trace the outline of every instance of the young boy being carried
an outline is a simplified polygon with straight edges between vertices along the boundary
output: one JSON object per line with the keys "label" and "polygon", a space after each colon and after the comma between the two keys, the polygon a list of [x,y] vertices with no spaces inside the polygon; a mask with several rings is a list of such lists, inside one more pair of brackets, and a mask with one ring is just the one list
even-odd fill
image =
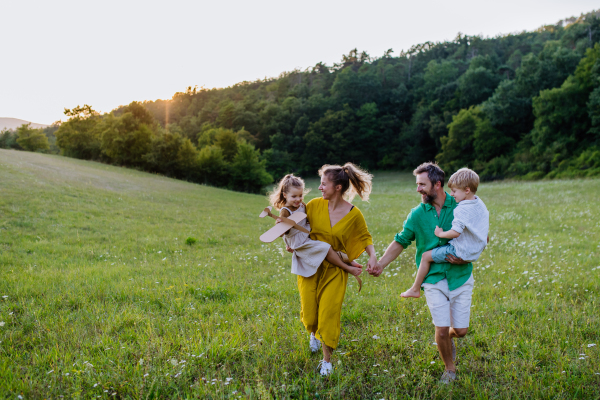
{"label": "young boy being carried", "polygon": [[469,262],[477,260],[489,241],[488,235],[489,227],[489,213],[483,201],[475,194],[479,184],[479,177],[475,172],[467,168],[462,168],[452,175],[447,183],[451,190],[451,196],[457,201],[458,205],[454,210],[454,217],[451,230],[445,232],[438,225],[434,233],[438,238],[453,239],[447,244],[423,253],[414,284],[410,289],[402,293],[401,297],[420,297],[421,286],[429,271],[431,263],[443,263],[449,254]]}

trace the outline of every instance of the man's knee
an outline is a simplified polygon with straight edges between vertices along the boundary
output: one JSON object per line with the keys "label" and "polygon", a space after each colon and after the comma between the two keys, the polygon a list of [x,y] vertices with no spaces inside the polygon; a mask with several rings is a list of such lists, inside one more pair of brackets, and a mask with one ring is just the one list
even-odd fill
{"label": "man's knee", "polygon": [[442,339],[449,337],[449,332],[450,328],[448,327],[438,327],[436,326],[435,328],[436,332],[436,336],[437,336]]}
{"label": "man's knee", "polygon": [[467,334],[468,328],[453,328],[454,334],[453,336],[459,337],[463,337]]}

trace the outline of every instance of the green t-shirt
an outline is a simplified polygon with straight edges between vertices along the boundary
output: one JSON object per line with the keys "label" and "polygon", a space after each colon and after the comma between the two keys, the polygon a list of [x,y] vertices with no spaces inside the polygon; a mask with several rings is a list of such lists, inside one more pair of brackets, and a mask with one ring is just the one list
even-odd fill
{"label": "green t-shirt", "polygon": [[[434,233],[435,227],[440,226],[445,232],[451,229],[453,218],[453,210],[457,207],[458,203],[446,192],[446,199],[438,217],[435,207],[429,204],[422,203],[411,210],[404,222],[402,232],[395,235],[395,241],[406,248],[415,240],[417,248],[415,261],[418,269],[423,253],[448,243],[449,239],[438,238]],[[432,263],[429,272],[423,283],[430,283],[434,284],[446,278],[448,282],[449,290],[454,290],[463,285],[470,277],[472,273],[472,263],[457,265],[446,263]]]}

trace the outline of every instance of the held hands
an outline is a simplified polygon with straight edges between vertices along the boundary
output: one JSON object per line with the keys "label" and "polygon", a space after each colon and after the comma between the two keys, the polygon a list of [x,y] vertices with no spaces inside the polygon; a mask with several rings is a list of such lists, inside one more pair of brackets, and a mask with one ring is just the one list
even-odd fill
{"label": "held hands", "polygon": [[367,267],[367,272],[371,275],[375,277],[377,277],[381,274],[383,270],[383,266],[379,264],[377,259],[376,256],[372,256],[374,257],[370,257]]}
{"label": "held hands", "polygon": [[441,237],[440,235],[444,232],[443,229],[438,226],[436,226],[434,233],[437,237]]}

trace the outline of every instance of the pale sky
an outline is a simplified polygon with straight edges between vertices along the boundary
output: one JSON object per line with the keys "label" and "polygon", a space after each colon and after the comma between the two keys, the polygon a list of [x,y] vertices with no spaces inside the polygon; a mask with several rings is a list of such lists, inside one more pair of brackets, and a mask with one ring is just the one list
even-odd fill
{"label": "pale sky", "polygon": [[392,47],[395,55],[414,44],[430,41],[436,42],[453,39],[459,31],[471,35],[480,34],[487,36],[530,30],[599,8],[598,0],[506,0],[502,2],[465,0],[395,1],[343,1],[311,0],[300,2],[262,0],[250,1],[156,1],[108,0],[102,1],[21,0],[0,2],[0,117],[12,117],[46,125],[65,117],[62,110],[86,103],[103,113],[134,100],[170,99],[176,91],[184,91],[187,86],[226,87],[242,81],[278,76],[281,72],[310,67],[321,61],[330,66],[354,48],[367,51],[371,56],[379,56]]}

